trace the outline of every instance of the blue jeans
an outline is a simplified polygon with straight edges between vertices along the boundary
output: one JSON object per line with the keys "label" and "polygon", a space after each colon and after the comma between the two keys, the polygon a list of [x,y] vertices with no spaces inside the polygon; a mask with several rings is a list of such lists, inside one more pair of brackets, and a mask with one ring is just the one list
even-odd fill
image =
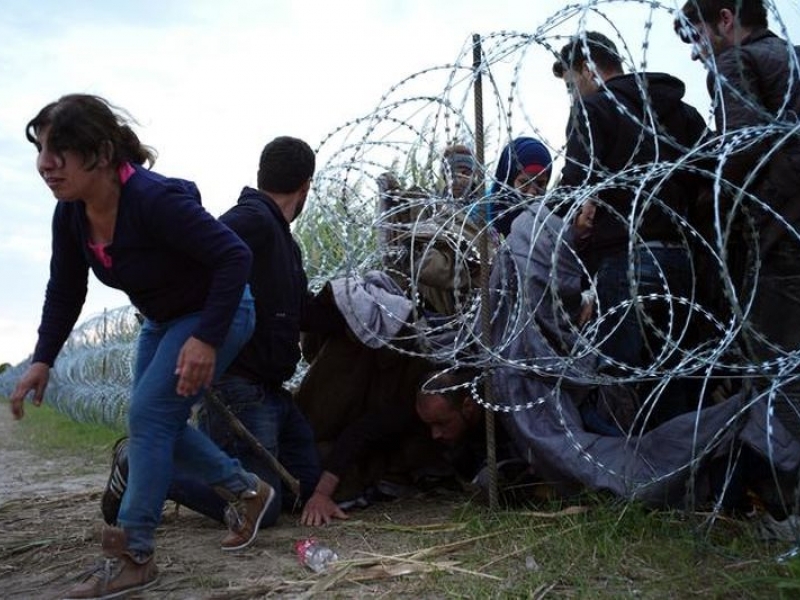
{"label": "blue jeans", "polygon": [[[238,376],[223,375],[214,387],[224,402],[258,441],[283,464],[287,471],[299,480],[302,500],[307,499],[313,491],[321,473],[313,432],[307,420],[297,407],[290,393],[276,386],[271,388]],[[277,473],[243,440],[232,430],[223,416],[207,403],[200,414],[200,427],[227,453],[239,459],[244,467],[271,485],[276,492],[276,499],[270,506],[262,521],[262,527],[275,524],[282,506],[290,509],[296,498],[283,485]],[[226,503],[207,484],[183,470],[177,470],[169,490],[168,498],[221,522]]]}
{"label": "blue jeans", "polygon": [[[660,244],[635,246],[632,258],[627,251],[614,253],[600,258],[597,274],[597,292],[602,321],[598,328],[601,353],[621,365],[611,365],[607,372],[624,376],[633,375],[631,368],[649,367],[659,360],[657,373],[675,364],[681,352],[675,345],[686,347],[680,336],[687,337],[688,310],[682,305],[663,296],[690,299],[692,288],[691,260],[687,249],[680,247],[666,247]],[[685,384],[681,379],[672,379],[660,394],[653,410],[648,426],[652,426],[692,408]],[[641,298],[631,305],[630,300],[635,296]],[[658,298],[646,298],[650,294],[656,294]],[[616,307],[614,314],[606,312]],[[640,390],[648,393],[653,390]]]}
{"label": "blue jeans", "polygon": [[[139,336],[128,417],[129,436],[129,468],[128,485],[121,504],[118,521],[127,534],[129,550],[144,553],[152,552],[155,545],[154,539],[175,464],[207,482],[221,486],[236,494],[252,486],[252,476],[244,471],[238,461],[227,456],[204,434],[186,424],[191,410],[201,394],[190,397],[179,396],[176,391],[177,377],[174,372],[180,350],[197,326],[201,314],[195,313],[164,323],[144,322]],[[225,340],[216,353],[215,378],[226,369],[252,334],[255,318],[252,295],[246,289]]]}

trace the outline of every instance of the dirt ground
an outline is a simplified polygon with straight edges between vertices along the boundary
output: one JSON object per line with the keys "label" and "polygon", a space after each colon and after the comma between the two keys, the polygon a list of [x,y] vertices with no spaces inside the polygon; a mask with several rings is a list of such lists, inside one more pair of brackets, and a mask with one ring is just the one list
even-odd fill
{"label": "dirt ground", "polygon": [[[147,599],[228,599],[271,597],[435,597],[424,576],[392,559],[368,568],[375,555],[395,556],[451,541],[449,519],[464,499],[444,495],[377,504],[352,513],[349,521],[317,530],[298,526],[296,515],[284,514],[276,527],[262,531],[253,546],[239,553],[222,553],[218,544],[224,534],[223,526],[184,508],[168,503],[157,539],[157,562],[162,573],[157,584],[135,598]],[[107,475],[109,456],[98,457],[87,463],[68,456],[46,461],[23,449],[9,416],[1,415],[0,422],[0,598],[58,598],[99,556],[100,513],[99,500]],[[337,551],[341,560],[333,573],[317,575],[300,566],[292,551],[295,541],[313,535]]]}

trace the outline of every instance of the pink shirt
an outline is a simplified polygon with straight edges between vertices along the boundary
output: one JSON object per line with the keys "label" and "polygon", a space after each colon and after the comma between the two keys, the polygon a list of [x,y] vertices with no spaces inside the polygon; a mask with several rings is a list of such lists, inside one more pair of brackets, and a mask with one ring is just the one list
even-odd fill
{"label": "pink shirt", "polygon": [[[88,245],[90,249],[105,268],[110,269],[112,266],[112,260],[111,256],[107,254],[106,249],[109,244],[107,243],[94,243],[89,240]],[[135,172],[134,168],[131,164],[126,162],[120,165],[118,172],[120,181],[123,186]]]}

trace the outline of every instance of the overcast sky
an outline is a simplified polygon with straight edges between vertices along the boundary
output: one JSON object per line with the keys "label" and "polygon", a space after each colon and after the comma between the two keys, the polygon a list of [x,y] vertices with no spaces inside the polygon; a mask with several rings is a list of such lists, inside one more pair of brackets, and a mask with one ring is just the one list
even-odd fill
{"label": "overcast sky", "polygon": [[[258,153],[268,139],[285,134],[302,137],[315,147],[339,126],[371,112],[388,89],[410,75],[455,60],[473,33],[487,34],[504,30],[533,32],[568,3],[561,0],[340,0],[336,2],[305,0],[122,0],[115,2],[67,0],[3,0],[0,16],[0,269],[0,362],[22,362],[33,349],[48,272],[50,225],[54,199],[35,171],[35,149],[24,140],[24,126],[43,105],[68,92],[96,93],[127,109],[137,120],[140,138],[159,152],[156,171],[197,181],[209,211],[217,216],[235,201],[242,186],[254,184]],[[549,75],[552,56],[543,49],[533,56],[538,67],[520,76],[520,101],[525,102],[527,121],[513,125],[515,136],[533,127],[555,148],[561,145],[568,106],[563,86]],[[673,35],[667,11],[656,10],[647,56],[647,69],[671,72],[687,82],[687,99],[707,115],[708,107],[702,66],[689,60],[689,49]],[[600,1],[591,4],[612,21],[591,13],[585,15],[587,25],[610,34],[616,26],[630,44],[633,57],[639,62],[649,8],[640,2]],[[103,287],[92,279],[88,299],[81,319],[128,303],[124,294]],[[796,0],[777,1],[791,38],[800,43],[800,10]],[[565,35],[579,30],[582,20],[574,14],[557,28]],[[424,89],[427,79],[399,92],[437,94],[441,88]],[[329,141],[319,158],[322,163],[334,149]]]}

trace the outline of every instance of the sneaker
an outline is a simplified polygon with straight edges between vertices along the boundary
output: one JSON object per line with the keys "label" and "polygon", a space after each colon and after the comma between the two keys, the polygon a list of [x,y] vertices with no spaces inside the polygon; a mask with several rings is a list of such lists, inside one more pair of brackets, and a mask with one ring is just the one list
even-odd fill
{"label": "sneaker", "polygon": [[768,513],[764,513],[755,523],[756,534],[759,539],[768,541],[772,540],[792,542],[797,542],[800,538],[800,516],[792,514],[783,519],[777,519]]}
{"label": "sneaker", "polygon": [[124,437],[117,441],[113,449],[112,456],[111,472],[103,494],[101,498],[101,509],[105,522],[109,525],[116,525],[123,495],[127,487],[128,469],[128,438]]}
{"label": "sneaker", "polygon": [[243,549],[252,543],[256,536],[263,517],[275,496],[275,492],[272,487],[260,479],[256,478],[256,488],[241,493],[238,498],[233,497],[229,491],[217,489],[219,493],[230,501],[225,510],[224,517],[225,522],[230,531],[222,541],[221,546],[223,551],[233,551]]}
{"label": "sneaker", "polygon": [[64,597],[64,600],[102,600],[117,597],[135,591],[142,590],[154,584],[158,577],[158,571],[152,554],[143,559],[134,557],[127,549],[127,539],[124,530],[114,527],[104,527],[102,534],[102,546],[104,557],[97,565],[84,575],[83,581],[70,589]]}

